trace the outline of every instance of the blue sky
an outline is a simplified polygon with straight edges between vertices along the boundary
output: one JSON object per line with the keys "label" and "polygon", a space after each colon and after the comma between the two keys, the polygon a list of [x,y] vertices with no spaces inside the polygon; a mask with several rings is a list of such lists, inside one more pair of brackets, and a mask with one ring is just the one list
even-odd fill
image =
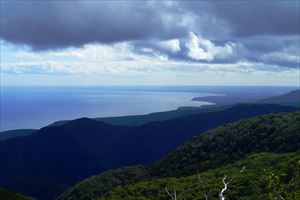
{"label": "blue sky", "polygon": [[275,85],[299,85],[300,42],[299,29],[300,20],[299,1],[255,1],[251,2],[245,1],[146,1],[142,2],[130,1],[1,1],[1,32],[0,36],[1,52],[1,85],[8,85]]}

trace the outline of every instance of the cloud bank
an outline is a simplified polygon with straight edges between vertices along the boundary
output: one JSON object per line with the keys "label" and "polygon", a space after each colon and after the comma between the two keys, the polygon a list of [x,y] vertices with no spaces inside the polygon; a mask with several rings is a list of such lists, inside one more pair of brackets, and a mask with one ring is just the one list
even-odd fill
{"label": "cloud bank", "polygon": [[186,25],[181,23],[181,17],[177,16],[175,7],[165,3],[151,2],[125,2],[119,1],[115,2],[97,1],[22,1],[11,2],[1,2],[1,19],[2,28],[1,31],[1,37],[6,40],[14,43],[27,44],[38,50],[67,47],[72,46],[81,46],[88,43],[109,43],[133,40],[152,39],[158,38],[161,39],[169,39],[186,34]]}
{"label": "cloud bank", "polygon": [[241,37],[263,35],[296,35],[300,33],[300,23],[299,8],[300,4],[298,1],[254,2],[235,1],[231,2],[214,1],[210,2],[200,1],[201,2],[151,1],[144,2],[130,1],[125,2],[91,1],[25,1],[7,1],[1,2],[1,37],[6,40],[15,43],[27,44],[37,49],[47,49],[83,45],[89,43],[108,43],[133,40],[158,39],[162,40],[178,38],[186,36],[190,32],[195,32],[200,34],[205,37],[215,38],[215,36],[222,37]]}
{"label": "cloud bank", "polygon": [[244,74],[285,73],[294,73],[299,71],[300,37],[300,1],[277,1],[273,2],[265,1],[165,1],[119,1],[115,2],[103,1],[36,1],[24,0],[22,1],[1,1],[1,27],[0,31],[1,51],[1,72],[7,74],[97,74],[103,76],[108,74],[118,76],[126,75],[128,77],[159,73],[192,74],[196,72],[201,74],[208,72],[225,74],[225,72],[239,74],[241,78]]}

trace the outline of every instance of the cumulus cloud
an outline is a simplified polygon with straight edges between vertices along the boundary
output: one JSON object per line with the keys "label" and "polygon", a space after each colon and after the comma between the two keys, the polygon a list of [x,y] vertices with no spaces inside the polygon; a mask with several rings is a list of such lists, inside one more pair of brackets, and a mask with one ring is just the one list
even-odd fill
{"label": "cumulus cloud", "polygon": [[209,40],[205,39],[200,36],[195,35],[194,33],[190,32],[189,37],[189,41],[185,43],[188,51],[187,56],[194,60],[201,61],[207,61],[209,62],[214,60],[215,58],[219,58],[223,59],[228,57],[232,55],[235,44],[231,43],[227,43],[223,46],[218,46]]}
{"label": "cumulus cloud", "polygon": [[103,44],[93,45],[86,45],[82,48],[71,48],[59,51],[31,52],[27,52],[21,49],[13,52],[1,53],[1,58],[5,56],[1,63],[1,73],[14,74],[72,74],[93,75],[97,74],[103,76],[111,75],[120,76],[132,76],[138,74],[144,74],[150,71],[160,71],[166,64],[168,60],[167,56],[153,50],[149,49],[150,53],[146,55],[138,54],[133,51],[133,44],[126,42],[122,42],[120,43],[116,43],[112,45]]}
{"label": "cumulus cloud", "polygon": [[[82,48],[70,48],[66,50],[57,51],[35,52],[30,52],[20,49],[16,51],[7,52],[1,64],[1,73],[12,74],[50,74],[55,75],[59,74],[82,75],[121,76],[144,76],[150,73],[156,74],[161,72],[184,73],[202,73],[208,71],[214,72],[249,73],[255,73],[261,71],[290,71],[287,69],[281,68],[273,64],[267,64],[247,61],[232,63],[214,63],[192,62],[187,62],[184,60],[169,60],[167,56],[152,49],[144,48],[145,54],[135,53],[133,44],[126,42],[122,42],[111,45],[104,44],[92,45],[86,45]],[[225,52],[225,50],[214,50],[218,46],[213,45],[206,41],[207,45],[215,52]],[[1,57],[4,55],[1,52]],[[196,35],[192,35],[198,38]]]}
{"label": "cumulus cloud", "polygon": [[166,55],[150,48],[143,49],[145,53],[137,53],[133,43],[127,42],[108,44],[86,45],[81,48],[70,48],[58,51],[29,52],[25,49],[15,48],[1,53],[1,84],[39,84],[43,83],[60,84],[156,84],[242,84],[284,84],[293,84],[298,83],[298,78],[297,69],[280,67],[275,64],[265,64],[264,62],[242,61],[231,63],[199,62],[195,62],[177,59],[167,59]]}

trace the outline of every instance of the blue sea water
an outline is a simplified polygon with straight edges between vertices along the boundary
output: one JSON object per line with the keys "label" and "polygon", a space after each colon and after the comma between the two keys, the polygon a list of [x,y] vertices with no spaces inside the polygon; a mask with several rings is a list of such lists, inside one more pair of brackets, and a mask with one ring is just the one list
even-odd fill
{"label": "blue sea water", "polygon": [[292,89],[288,87],[275,88],[271,87],[264,88],[260,87],[250,87],[246,88],[236,87],[218,87],[176,86],[97,86],[18,86],[1,86],[1,98],[0,104],[1,108],[0,131],[23,128],[40,128],[58,120],[73,119],[83,117],[101,117],[131,115],[144,114],[154,112],[163,111],[176,109],[181,106],[198,106],[212,104],[208,102],[195,102],[191,101],[192,97],[206,96],[214,94],[222,94],[230,92],[248,91],[250,92],[264,92],[283,93]]}

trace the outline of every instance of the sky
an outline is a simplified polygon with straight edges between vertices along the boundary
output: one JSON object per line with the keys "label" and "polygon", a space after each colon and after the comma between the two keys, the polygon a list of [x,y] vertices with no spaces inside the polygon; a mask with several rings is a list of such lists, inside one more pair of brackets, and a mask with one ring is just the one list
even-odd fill
{"label": "sky", "polygon": [[246,85],[299,86],[300,72],[300,1],[140,1],[121,1],[33,0],[1,0],[1,26],[0,35],[1,77],[1,85]]}

